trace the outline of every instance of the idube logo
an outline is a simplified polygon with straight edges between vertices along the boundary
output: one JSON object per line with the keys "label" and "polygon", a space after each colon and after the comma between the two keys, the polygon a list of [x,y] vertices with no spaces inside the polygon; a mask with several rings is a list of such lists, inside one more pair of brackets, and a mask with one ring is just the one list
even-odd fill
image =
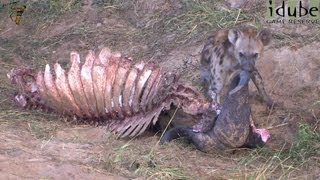
{"label": "idube logo", "polygon": [[268,17],[266,21],[268,23],[278,23],[305,24],[320,24],[320,10],[319,6],[320,0],[310,0],[306,3],[301,2],[303,1],[293,0],[281,1],[281,4],[276,7],[275,0],[268,0],[267,3],[267,12],[266,16]]}

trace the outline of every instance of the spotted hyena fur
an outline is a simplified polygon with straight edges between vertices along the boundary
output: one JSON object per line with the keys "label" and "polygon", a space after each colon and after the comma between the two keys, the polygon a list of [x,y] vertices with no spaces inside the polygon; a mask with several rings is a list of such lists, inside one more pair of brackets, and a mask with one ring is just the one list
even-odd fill
{"label": "spotted hyena fur", "polygon": [[271,99],[267,94],[264,87],[263,81],[259,73],[255,67],[255,63],[261,55],[265,46],[269,44],[271,38],[271,34],[266,28],[258,32],[254,27],[248,26],[244,26],[236,28],[220,30],[212,34],[208,39],[202,51],[201,60],[201,75],[206,85],[208,85],[208,94],[215,102],[222,103],[226,94],[230,80],[232,74],[241,69],[252,71],[252,75],[251,77],[261,96],[268,106],[272,106],[273,103]]}

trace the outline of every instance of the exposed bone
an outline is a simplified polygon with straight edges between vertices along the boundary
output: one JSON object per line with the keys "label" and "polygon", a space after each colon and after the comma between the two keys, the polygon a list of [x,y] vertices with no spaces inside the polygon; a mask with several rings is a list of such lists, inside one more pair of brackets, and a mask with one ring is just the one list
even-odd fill
{"label": "exposed bone", "polygon": [[47,93],[48,102],[50,102],[49,106],[50,106],[58,111],[63,113],[63,112],[67,111],[64,109],[66,108],[65,105],[60,102],[61,101],[60,96],[56,88],[56,84],[54,82],[53,77],[50,71],[50,66],[47,64],[45,68],[44,77],[44,83],[47,91],[46,95]]}
{"label": "exposed bone", "polygon": [[114,110],[114,106],[112,92],[113,85],[115,78],[116,73],[118,68],[119,62],[119,57],[113,56],[112,55],[107,65],[106,70],[107,78],[106,82],[105,99],[105,109],[107,113],[111,113],[110,114],[113,118],[117,118],[116,117]]}
{"label": "exposed bone", "polygon": [[92,77],[92,73],[95,57],[93,52],[91,51],[90,50],[87,56],[86,55],[86,60],[81,69],[81,79],[83,90],[89,106],[89,110],[92,115],[97,118],[99,117],[97,106],[96,96],[94,92],[94,82]]}
{"label": "exposed bone", "polygon": [[97,110],[99,115],[104,114],[105,114],[105,102],[104,98],[105,92],[105,88],[107,76],[105,69],[105,67],[101,62],[99,58],[95,58],[94,61],[94,65],[92,69],[92,78],[94,89],[93,87],[96,100],[96,104]]}
{"label": "exposed bone", "polygon": [[82,114],[78,106],[75,102],[74,98],[69,87],[69,84],[66,77],[65,72],[61,67],[60,64],[56,63],[54,67],[56,76],[55,83],[57,89],[59,94],[60,94],[61,102],[66,105],[66,108],[70,111],[77,115],[77,116],[82,117]]}
{"label": "exposed bone", "polygon": [[123,103],[123,107],[126,114],[126,115],[131,116],[132,114],[132,107],[131,109],[132,103],[132,96],[130,95],[134,94],[135,84],[136,78],[137,80],[138,73],[138,69],[134,67],[133,67],[130,72],[129,71],[128,77],[124,86],[123,95],[122,93]]}
{"label": "exposed bone", "polygon": [[[79,53],[71,51],[70,58],[71,67],[66,72],[57,62],[54,66],[54,73],[50,71],[50,66],[46,65],[44,73],[40,72],[33,74],[33,71],[27,68],[17,68],[12,70],[8,73],[8,77],[19,89],[19,95],[16,96],[16,101],[23,107],[28,107],[29,104],[35,104],[69,116],[75,116],[86,121],[92,122],[97,121],[107,125],[111,131],[116,132],[121,137],[133,137],[141,134],[151,125],[156,123],[162,110],[170,108],[171,104],[180,105],[185,112],[196,115],[202,113],[209,107],[209,103],[193,88],[182,84],[177,81],[176,75],[169,72],[165,72],[156,64],[142,62],[134,64],[131,58],[124,57],[119,53],[111,53],[108,48],[103,48],[97,57],[93,51],[89,51],[85,61],[81,65]],[[29,81],[25,77],[31,77]]]}
{"label": "exposed bone", "polygon": [[[44,80],[44,76],[42,71],[41,71],[39,72],[38,72],[36,80],[36,83],[39,90],[40,95],[42,98],[47,100],[48,102],[49,100],[49,99],[47,95],[47,90],[45,86]],[[54,102],[50,102],[51,105]]]}
{"label": "exposed bone", "polygon": [[114,107],[113,109],[117,112],[118,117],[122,119],[124,118],[124,113],[122,110],[123,105],[122,98],[123,89],[125,81],[131,68],[131,62],[127,61],[123,61],[123,62],[121,65],[120,64],[115,77],[116,81],[114,81],[113,88],[113,93],[112,95]]}
{"label": "exposed bone", "polygon": [[90,108],[84,91],[83,86],[81,79],[80,72],[80,58],[79,54],[75,52],[71,52],[70,55],[70,59],[71,67],[68,73],[68,82],[73,95],[75,101],[78,105],[83,113],[84,114],[89,118],[94,117],[94,113],[90,113]]}

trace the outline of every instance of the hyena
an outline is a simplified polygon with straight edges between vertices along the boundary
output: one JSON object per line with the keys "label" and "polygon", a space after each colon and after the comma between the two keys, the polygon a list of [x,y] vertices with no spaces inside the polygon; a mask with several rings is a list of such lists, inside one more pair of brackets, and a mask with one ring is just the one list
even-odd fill
{"label": "hyena", "polygon": [[[246,71],[250,73],[250,77],[253,81],[264,101],[269,107],[273,107],[273,102],[266,92],[264,86],[262,78],[258,71],[255,67],[255,63],[261,55],[265,46],[269,44],[271,37],[271,33],[266,29],[264,29],[259,32],[253,27],[249,26],[243,26],[238,28],[226,29],[217,31],[210,36],[201,53],[201,75],[208,90],[208,94],[212,99],[212,107],[216,112],[218,116],[221,110],[220,106],[224,101],[225,97],[227,96],[227,92],[231,82],[232,76],[239,71]],[[202,132],[209,131],[215,121],[208,118],[204,118],[200,122],[193,126],[193,132]],[[249,120],[253,123],[251,115]]]}
{"label": "hyena", "polygon": [[222,103],[226,94],[225,94],[230,83],[230,78],[233,73],[240,70],[245,70],[251,72],[251,78],[257,88],[265,103],[270,107],[273,105],[273,102],[266,92],[264,86],[263,81],[261,76],[255,67],[255,63],[261,55],[265,46],[269,44],[271,37],[271,33],[266,29],[264,29],[259,32],[253,27],[249,26],[241,26],[243,27],[221,30],[214,33],[210,36],[201,53],[201,75],[206,85],[208,85],[208,95],[212,98],[213,102]]}

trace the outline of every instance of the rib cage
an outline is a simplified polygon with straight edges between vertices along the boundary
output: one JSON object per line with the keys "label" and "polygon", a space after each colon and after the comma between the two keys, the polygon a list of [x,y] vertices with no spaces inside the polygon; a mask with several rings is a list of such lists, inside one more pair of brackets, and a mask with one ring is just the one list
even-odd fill
{"label": "rib cage", "polygon": [[[11,81],[19,87],[20,95],[16,96],[16,100],[24,107],[31,104],[35,104],[52,109],[57,112],[67,115],[75,116],[85,120],[105,122],[111,130],[118,133],[120,137],[131,137],[142,134],[149,125],[156,123],[159,115],[163,109],[169,109],[171,104],[181,105],[186,112],[192,114],[202,113],[203,110],[207,108],[208,104],[197,91],[190,87],[178,83],[175,74],[164,72],[158,65],[144,62],[135,63],[129,58],[124,57],[117,53],[111,53],[108,48],[103,48],[97,57],[93,51],[89,51],[84,63],[81,66],[80,55],[76,52],[70,52],[70,59],[71,67],[67,72],[57,62],[54,66],[53,73],[49,65],[46,65],[44,72],[40,71],[37,75],[33,75],[32,70],[24,68],[13,69],[8,75]],[[26,80],[26,76],[32,77],[31,80]]]}

